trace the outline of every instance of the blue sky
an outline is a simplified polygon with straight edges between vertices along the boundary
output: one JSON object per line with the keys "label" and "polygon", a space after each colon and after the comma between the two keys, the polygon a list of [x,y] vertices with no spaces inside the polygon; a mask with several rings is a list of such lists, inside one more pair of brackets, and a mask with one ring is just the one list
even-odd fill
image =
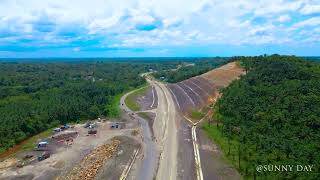
{"label": "blue sky", "polygon": [[273,54],[273,53],[306,56],[320,56],[320,0],[314,0],[223,0],[91,0],[0,0],[0,58],[15,57],[124,57],[165,56],[223,56]]}

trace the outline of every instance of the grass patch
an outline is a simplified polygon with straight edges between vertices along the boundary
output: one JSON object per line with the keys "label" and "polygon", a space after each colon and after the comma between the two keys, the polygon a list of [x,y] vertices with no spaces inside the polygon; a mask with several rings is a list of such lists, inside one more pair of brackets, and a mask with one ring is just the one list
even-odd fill
{"label": "grass patch", "polygon": [[14,156],[18,153],[24,152],[25,151],[29,151],[33,149],[36,145],[36,141],[37,143],[38,139],[41,139],[46,138],[52,135],[53,133],[53,129],[55,128],[51,128],[47,130],[40,133],[25,140],[0,154],[0,159],[8,157],[10,157]]}
{"label": "grass patch", "polygon": [[[111,103],[110,103],[105,106],[106,116],[110,118],[119,118],[121,113],[121,109],[119,103],[122,96],[129,92],[133,90],[133,88],[130,88],[129,90],[117,95],[113,96],[111,100]],[[126,100],[128,97],[125,99],[125,103],[127,104],[127,100]],[[140,88],[145,86],[145,84],[141,86],[140,87]],[[127,106],[129,107],[128,104]],[[131,103],[130,101],[129,103]]]}
{"label": "grass patch", "polygon": [[52,128],[48,129],[26,140],[26,143],[21,146],[21,150],[24,151],[30,150],[34,148],[38,139],[41,139],[46,138],[52,135],[53,133],[53,129],[55,128]]}
{"label": "grass patch", "polygon": [[146,120],[151,121],[153,120],[152,117],[151,118],[147,112],[140,112],[136,114],[140,115],[139,116]]}
{"label": "grass patch", "polygon": [[121,97],[126,93],[122,93],[117,95],[113,97],[112,98],[111,103],[106,105],[106,111],[107,113],[106,112],[107,117],[112,118],[118,118],[120,115],[121,110],[120,109],[119,104]]}
{"label": "grass patch", "polygon": [[190,118],[194,120],[198,120],[202,119],[205,115],[203,112],[195,110],[192,110],[190,114]]}
{"label": "grass patch", "polygon": [[146,94],[146,93],[149,88],[149,86],[144,86],[146,87],[143,87],[137,90],[130,94],[126,97],[125,102],[128,108],[133,111],[138,111],[140,110],[140,106],[136,101],[137,97]]}

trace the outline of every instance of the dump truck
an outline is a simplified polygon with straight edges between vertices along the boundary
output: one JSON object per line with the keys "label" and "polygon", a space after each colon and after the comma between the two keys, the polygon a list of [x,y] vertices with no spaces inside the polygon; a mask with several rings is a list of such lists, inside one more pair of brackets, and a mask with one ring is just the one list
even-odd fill
{"label": "dump truck", "polygon": [[91,135],[97,134],[97,130],[93,129],[92,129],[88,131],[88,134]]}

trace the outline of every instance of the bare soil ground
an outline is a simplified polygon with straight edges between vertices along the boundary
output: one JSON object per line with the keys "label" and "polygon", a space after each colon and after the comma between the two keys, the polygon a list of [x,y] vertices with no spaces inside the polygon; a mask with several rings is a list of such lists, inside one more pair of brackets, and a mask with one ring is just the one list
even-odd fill
{"label": "bare soil ground", "polygon": [[[60,139],[55,140],[51,138],[48,139],[49,143],[47,150],[51,152],[51,156],[47,159],[39,162],[36,157],[44,151],[32,151],[26,152],[19,154],[14,158],[10,159],[6,161],[0,162],[0,166],[4,167],[0,171],[0,179],[43,179],[47,180],[49,179],[53,179],[59,176],[64,176],[70,172],[75,165],[76,165],[93,150],[99,146],[106,144],[110,139],[116,136],[128,136],[137,139],[140,137],[138,136],[136,137],[132,136],[132,132],[137,126],[137,122],[132,121],[131,120],[126,129],[118,129],[116,130],[110,129],[110,122],[97,122],[98,125],[97,130],[98,132],[96,136],[92,135],[88,136],[88,130],[82,126],[85,124],[78,124],[74,127],[74,131],[78,132],[76,137],[66,137],[74,139],[67,142]],[[30,159],[24,160],[23,159],[26,154],[33,155]],[[23,161],[24,163],[23,167],[18,168],[17,165],[22,163]]]}
{"label": "bare soil ground", "polygon": [[202,99],[202,103],[208,104],[207,103],[209,95],[210,97],[209,91],[207,91],[204,89],[203,89],[198,85],[191,80],[193,79],[189,79],[182,82],[183,83],[193,89],[193,91],[194,91],[198,94],[199,94]]}
{"label": "bare soil ground", "polygon": [[151,112],[139,112],[138,115],[144,119],[147,120],[152,136],[152,140],[153,139],[155,138],[154,133],[153,126],[156,115],[155,113]]}
{"label": "bare soil ground", "polygon": [[202,178],[204,179],[217,180],[225,179],[223,180],[239,180],[242,178],[241,177],[237,171],[230,165],[226,164],[221,151],[219,147],[212,142],[207,136],[204,131],[199,128],[198,127],[197,133],[199,141],[199,150],[201,158],[201,165],[204,177]]}
{"label": "bare soil ground", "polygon": [[140,111],[144,111],[156,108],[158,103],[157,100],[157,92],[156,92],[154,87],[153,86],[149,86],[146,92],[146,93],[136,98],[136,102],[140,105]]}
{"label": "bare soil ground", "polygon": [[233,62],[213,70],[199,76],[194,77],[184,81],[173,84],[168,84],[167,86],[170,90],[172,94],[179,109],[185,114],[192,109],[198,110],[212,103],[217,98],[219,93],[219,89],[225,87],[234,80],[238,78],[241,74],[245,74],[243,70],[236,62]]}
{"label": "bare soil ground", "polygon": [[105,162],[107,160],[113,156],[117,150],[118,147],[121,141],[113,139],[111,142],[100,146],[91,151],[87,156],[81,160],[79,164],[72,169],[67,175],[58,177],[57,180],[87,180],[94,180],[98,172]]}
{"label": "bare soil ground", "polygon": [[208,72],[200,76],[204,78],[205,78],[211,82],[212,83],[219,87],[225,87],[234,80],[238,78],[240,75],[244,74],[244,70],[239,66],[237,62],[231,62],[233,63],[229,63],[221,67]]}
{"label": "bare soil ground", "polygon": [[184,120],[180,118],[178,119],[180,119],[178,125],[177,123],[178,135],[178,144],[179,142],[178,151],[178,162],[177,173],[178,179],[185,180],[196,180],[195,163],[194,154],[192,141],[191,130],[191,126]]}
{"label": "bare soil ground", "polygon": [[202,99],[199,95],[198,97],[199,94],[189,86],[183,83],[184,82],[180,82],[176,84],[181,87],[185,93],[186,92],[189,95],[193,102],[194,102],[195,106],[199,108],[203,103],[202,104]]}
{"label": "bare soil ground", "polygon": [[172,95],[176,105],[177,105],[177,109],[182,112],[185,112],[193,108],[194,108],[194,106],[185,92],[181,92],[181,89],[178,88],[176,84],[168,84],[167,86]]}
{"label": "bare soil ground", "polygon": [[135,150],[139,150],[139,153],[141,153],[141,144],[136,140],[135,139],[124,136],[118,136],[112,139],[122,142],[118,145],[117,150],[110,160],[107,161],[104,165],[99,171],[97,176],[96,177],[97,180],[102,180],[106,179],[111,180],[118,180],[119,178],[127,167],[128,167],[130,163]]}

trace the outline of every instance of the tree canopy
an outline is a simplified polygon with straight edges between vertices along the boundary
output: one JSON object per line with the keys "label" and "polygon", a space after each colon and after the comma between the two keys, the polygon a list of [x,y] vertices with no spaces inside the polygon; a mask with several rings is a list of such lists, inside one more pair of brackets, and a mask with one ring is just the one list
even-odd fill
{"label": "tree canopy", "polygon": [[97,62],[93,63],[42,63],[0,63],[0,151],[2,151],[26,138],[52,127],[69,122],[85,119],[93,119],[99,116],[114,116],[118,114],[117,109],[113,106],[118,106],[118,102],[114,102],[114,98],[118,95],[128,90],[143,85],[145,81],[139,74],[146,71],[153,64],[135,63],[101,63]]}
{"label": "tree canopy", "polygon": [[[228,87],[222,91],[222,96],[215,105],[216,112],[215,116],[223,126],[220,127],[224,135],[230,139],[237,140],[239,144],[238,150],[239,160],[243,161],[245,165],[239,165],[238,169],[246,176],[253,177],[265,177],[280,179],[320,179],[319,167],[320,161],[320,87],[320,63],[308,61],[292,56],[285,56],[273,55],[271,56],[243,57],[235,57],[231,60],[239,61],[248,73],[235,81]],[[265,165],[263,164],[292,165],[314,165],[313,172],[267,172],[257,173],[255,169],[257,165]]]}

